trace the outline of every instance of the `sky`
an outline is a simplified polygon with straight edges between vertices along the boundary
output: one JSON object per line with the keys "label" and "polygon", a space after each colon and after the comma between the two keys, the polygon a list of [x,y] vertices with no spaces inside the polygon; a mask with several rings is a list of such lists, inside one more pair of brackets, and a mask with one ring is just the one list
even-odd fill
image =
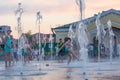
{"label": "sky", "polygon": [[[80,20],[79,19],[79,8],[76,4],[76,1],[74,0],[0,0],[0,25],[7,25],[11,26],[12,32],[12,34],[16,39],[17,35],[17,29],[16,31],[17,23],[17,17],[15,15],[15,11],[17,8],[19,2],[22,3],[22,7],[24,11],[24,13],[22,15],[22,25],[23,31],[24,33],[29,31],[30,29],[32,33],[33,34],[38,32],[38,26],[36,24],[36,12],[39,11],[41,12],[42,18],[40,26],[40,30],[42,34],[43,33],[47,34],[52,33],[51,30],[51,28],[54,28],[58,26],[66,24]],[[100,12],[108,10],[112,8],[118,10],[120,10],[119,4],[120,6],[120,0],[85,0],[85,18],[91,17],[95,14],[99,13]]]}

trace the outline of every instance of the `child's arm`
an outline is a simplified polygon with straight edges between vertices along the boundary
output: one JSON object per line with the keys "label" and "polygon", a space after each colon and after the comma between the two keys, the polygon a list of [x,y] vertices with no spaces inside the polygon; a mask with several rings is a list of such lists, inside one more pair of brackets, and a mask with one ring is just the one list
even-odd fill
{"label": "child's arm", "polygon": [[59,52],[63,49],[66,44],[67,43],[64,43],[61,48],[60,48],[58,52]]}

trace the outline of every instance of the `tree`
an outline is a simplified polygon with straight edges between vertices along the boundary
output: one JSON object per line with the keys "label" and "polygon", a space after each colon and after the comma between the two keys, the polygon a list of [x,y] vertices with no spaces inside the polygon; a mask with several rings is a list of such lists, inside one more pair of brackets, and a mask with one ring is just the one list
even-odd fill
{"label": "tree", "polygon": [[28,40],[29,45],[31,42],[32,44],[32,39],[31,30],[30,30],[26,33],[25,34],[25,35]]}

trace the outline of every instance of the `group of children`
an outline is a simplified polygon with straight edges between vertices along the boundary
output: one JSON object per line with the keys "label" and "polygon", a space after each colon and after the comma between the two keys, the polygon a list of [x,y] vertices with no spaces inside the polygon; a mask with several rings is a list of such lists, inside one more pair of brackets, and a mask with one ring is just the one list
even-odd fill
{"label": "group of children", "polygon": [[3,42],[4,42],[4,46],[5,60],[5,66],[6,68],[11,66],[11,61],[13,61],[13,63],[17,61],[18,60],[17,49],[17,44],[16,46],[12,40],[13,39],[11,35],[9,34],[11,34],[11,30],[7,30],[6,37],[5,35]]}
{"label": "group of children", "polygon": [[[60,42],[58,44],[58,55],[56,56],[60,57],[61,60],[63,60],[63,57],[66,53],[68,56],[68,63],[67,61],[68,65],[71,61],[73,57],[77,59],[79,62],[79,58],[76,54],[75,52],[74,54],[73,47],[73,46],[70,38],[66,37],[68,38],[65,38],[65,42],[63,43],[62,44],[62,39],[60,39]],[[30,58],[31,55],[34,60],[35,57],[38,61],[41,55],[42,57],[42,51],[40,56],[38,49],[37,51],[37,49],[34,50],[34,49],[27,48],[28,49],[23,48],[25,49],[22,49],[22,54],[24,57],[24,62],[28,61]]]}
{"label": "group of children", "polygon": [[[11,66],[11,60],[13,60],[13,64],[15,61],[18,61],[17,46],[18,45],[14,45],[14,43],[12,41],[11,34],[10,36],[11,30],[8,30],[6,35],[4,39],[4,45],[5,59],[5,66],[6,68]],[[65,38],[65,42],[61,44],[60,42],[58,47],[59,47],[58,51],[59,49],[58,54],[58,56],[63,56],[64,55],[63,48],[64,48],[66,54],[67,52],[69,58],[68,61],[68,65],[71,61],[73,56],[74,57],[78,60],[80,59],[76,56],[76,55],[73,50],[73,46],[70,38]],[[25,47],[27,48],[22,48],[21,53],[22,51],[23,60],[25,64],[27,60],[29,63],[30,58],[35,58],[39,59],[39,54],[38,50],[33,50],[29,47]]]}
{"label": "group of children", "polygon": [[[17,43],[13,40],[13,38],[11,34],[12,31],[11,30],[7,30],[7,32],[3,40],[4,44],[4,48],[5,60],[5,67],[7,68],[11,66],[12,64],[13,62],[13,64],[18,61],[19,58],[22,58],[20,56],[21,54],[18,54],[18,47]],[[24,64],[28,61],[28,63],[32,55],[30,54],[32,53],[30,48],[28,47],[25,48],[22,48],[20,51],[20,53],[22,53],[22,57]]]}

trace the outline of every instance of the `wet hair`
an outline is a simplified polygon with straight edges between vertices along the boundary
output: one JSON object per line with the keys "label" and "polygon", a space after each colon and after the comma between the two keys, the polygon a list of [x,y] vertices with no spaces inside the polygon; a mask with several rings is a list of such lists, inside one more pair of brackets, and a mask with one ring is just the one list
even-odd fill
{"label": "wet hair", "polygon": [[11,32],[13,31],[9,29],[8,31],[7,29],[7,32]]}
{"label": "wet hair", "polygon": [[67,37],[65,37],[64,42],[68,41],[69,39],[71,42],[71,38]]}
{"label": "wet hair", "polygon": [[58,40],[63,40],[61,38]]}

